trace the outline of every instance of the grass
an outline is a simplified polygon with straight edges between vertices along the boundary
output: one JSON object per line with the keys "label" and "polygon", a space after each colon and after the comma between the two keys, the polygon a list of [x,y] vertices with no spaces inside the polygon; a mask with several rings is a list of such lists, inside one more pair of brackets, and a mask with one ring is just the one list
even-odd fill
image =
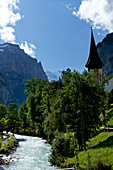
{"label": "grass", "polygon": [[103,147],[110,145],[109,144],[112,140],[111,139],[113,136],[113,134],[111,133],[101,132],[103,133],[100,133],[96,136],[92,138],[91,138],[89,142],[87,142],[87,149],[89,148],[100,147],[98,146]]}
{"label": "grass", "polygon": [[12,135],[10,135],[10,137],[1,143],[0,153],[1,152],[6,152],[13,147],[14,147],[15,143],[17,142],[15,137]]}
{"label": "grass", "polygon": [[97,166],[97,162],[103,162],[103,164],[111,164],[112,166],[112,170],[113,168],[113,133],[109,133],[103,132],[101,133],[96,136],[92,138],[91,139],[88,143],[87,141],[87,150],[85,151],[79,152],[77,156],[77,152],[76,155],[74,158],[68,158],[67,162],[65,162],[67,165],[75,163],[79,162],[77,163],[79,164],[81,168],[85,168],[90,166],[91,167],[95,167]]}
{"label": "grass", "polygon": [[106,126],[109,127],[113,127],[113,117],[107,122]]}

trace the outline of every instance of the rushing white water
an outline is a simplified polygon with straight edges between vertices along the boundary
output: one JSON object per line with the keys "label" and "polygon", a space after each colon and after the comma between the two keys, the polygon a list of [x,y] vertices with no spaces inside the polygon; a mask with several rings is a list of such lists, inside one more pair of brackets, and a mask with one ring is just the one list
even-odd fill
{"label": "rushing white water", "polygon": [[11,155],[10,154],[12,162],[8,165],[10,166],[2,166],[0,169],[0,170],[4,169],[13,170],[53,170],[57,169],[56,167],[52,167],[48,161],[48,157],[50,152],[51,147],[50,145],[45,143],[45,140],[40,139],[42,138],[28,136],[18,135],[16,135],[16,137],[19,141],[19,145],[21,145],[17,148],[16,152]]}

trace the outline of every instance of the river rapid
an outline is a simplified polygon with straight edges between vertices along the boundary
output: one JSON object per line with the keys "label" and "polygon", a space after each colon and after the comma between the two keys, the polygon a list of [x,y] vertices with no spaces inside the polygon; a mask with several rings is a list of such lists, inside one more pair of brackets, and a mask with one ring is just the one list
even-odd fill
{"label": "river rapid", "polygon": [[48,161],[48,157],[50,153],[51,146],[50,145],[45,143],[45,140],[41,139],[42,138],[27,136],[19,135],[15,135],[16,137],[19,141],[19,146],[15,152],[13,154],[9,155],[9,160],[11,157],[11,163],[9,165],[5,166],[1,166],[0,169],[1,170],[54,170],[58,168],[49,165],[51,164]]}

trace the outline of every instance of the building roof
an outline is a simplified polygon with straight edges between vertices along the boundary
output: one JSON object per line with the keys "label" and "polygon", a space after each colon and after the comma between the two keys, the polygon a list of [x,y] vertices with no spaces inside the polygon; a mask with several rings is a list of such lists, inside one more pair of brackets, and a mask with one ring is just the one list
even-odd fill
{"label": "building roof", "polygon": [[101,69],[103,65],[103,64],[100,58],[99,57],[97,50],[97,47],[96,47],[94,38],[92,28],[91,29],[91,39],[90,50],[89,57],[85,66],[86,67],[89,69],[96,69],[94,68]]}
{"label": "building roof", "polygon": [[4,127],[1,123],[1,121],[0,124],[0,131],[6,130],[5,129]]}

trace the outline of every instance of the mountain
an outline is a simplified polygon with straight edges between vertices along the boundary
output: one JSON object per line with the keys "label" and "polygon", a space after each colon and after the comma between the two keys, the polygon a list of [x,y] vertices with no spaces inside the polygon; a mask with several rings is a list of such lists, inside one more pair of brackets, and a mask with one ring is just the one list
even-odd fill
{"label": "mountain", "polygon": [[46,70],[46,74],[49,80],[49,81],[56,80],[56,81],[59,80],[60,76],[61,78],[62,71],[53,72],[47,71]]}
{"label": "mountain", "polygon": [[2,74],[0,72],[0,104],[9,105],[7,104],[15,102],[14,96],[12,91],[9,87],[8,84]]}
{"label": "mountain", "polygon": [[101,59],[104,65],[103,70],[104,74],[107,76],[108,76],[113,73],[113,33],[108,34],[105,38],[104,38],[102,42],[98,43],[97,48],[97,49],[99,56]]}
{"label": "mountain", "polygon": [[0,45],[0,71],[7,81],[10,87],[10,90],[11,88],[16,99],[18,104],[20,104],[24,101],[26,100],[26,96],[24,94],[24,84],[27,82],[25,81],[32,78],[39,78],[48,80],[46,75],[42,67],[42,66],[41,62],[37,62],[37,59],[35,59],[26,54],[23,49],[20,49],[19,45],[9,43],[5,43]]}

